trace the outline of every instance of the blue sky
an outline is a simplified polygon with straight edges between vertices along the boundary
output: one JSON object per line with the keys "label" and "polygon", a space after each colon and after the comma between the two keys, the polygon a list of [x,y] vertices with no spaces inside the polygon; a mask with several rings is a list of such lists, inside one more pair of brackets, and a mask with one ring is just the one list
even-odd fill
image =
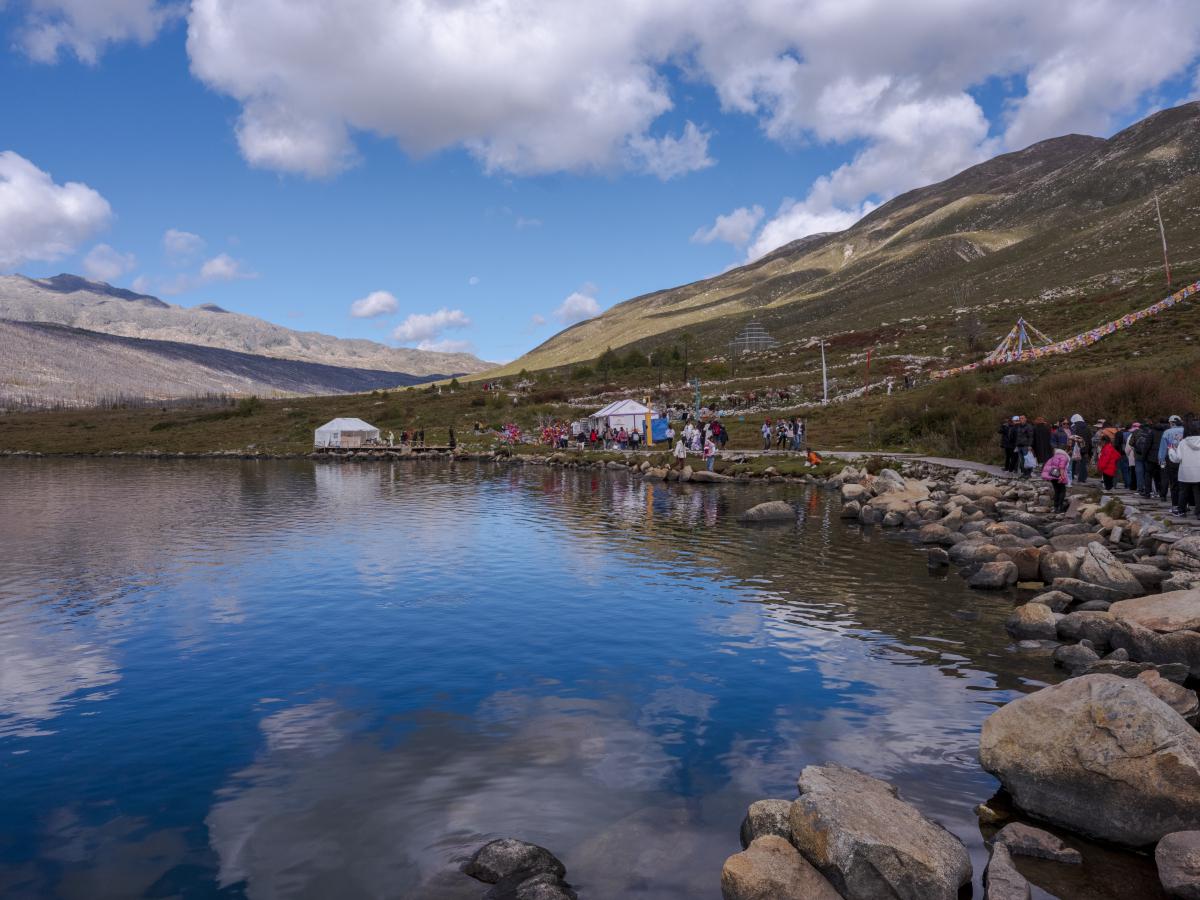
{"label": "blue sky", "polygon": [[[809,232],[844,227],[881,200],[1008,149],[1072,130],[1107,134],[1150,111],[1197,95],[1198,4],[1067,3],[1076,13],[1048,20],[1036,3],[1014,3],[988,27],[988,4],[914,3],[894,22],[886,4],[863,0],[847,22],[846,3],[764,1],[741,10],[703,3],[685,5],[684,25],[664,24],[672,3],[577,4],[574,16],[540,0],[459,5],[391,0],[346,0],[336,18],[314,0],[195,0],[190,6],[143,0],[10,0],[0,13],[0,83],[5,106],[0,148],[24,160],[21,180],[0,163],[0,269],[39,276],[65,271],[102,275],[187,306],[207,302],[298,328],[392,343],[470,349],[493,361],[513,358],[570,322],[629,297],[705,277]],[[350,304],[377,291],[392,295],[375,317],[352,317]],[[69,182],[86,184],[81,203],[55,203]],[[1166,62],[1156,33],[1180,49]],[[164,247],[168,229],[192,235]],[[28,213],[45,196],[55,212]],[[1124,65],[1103,61],[1110,45]],[[1128,46],[1132,28],[1148,38]]]}

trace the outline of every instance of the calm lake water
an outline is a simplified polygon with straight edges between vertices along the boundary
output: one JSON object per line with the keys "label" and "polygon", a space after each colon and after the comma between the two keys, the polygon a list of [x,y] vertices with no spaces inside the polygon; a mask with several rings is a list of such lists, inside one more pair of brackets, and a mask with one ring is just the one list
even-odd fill
{"label": "calm lake water", "polygon": [[[738,848],[739,821],[754,798],[795,796],[795,777],[805,764],[835,760],[895,781],[904,796],[959,835],[972,851],[977,885],[987,855],[972,808],[998,786],[976,763],[978,726],[997,705],[1059,677],[1044,656],[1013,649],[1002,626],[1012,598],[971,593],[957,576],[933,577],[912,545],[839,521],[834,494],[790,488],[649,485],[622,475],[421,463],[325,465],[302,462],[0,461],[0,895],[19,897],[479,898],[484,889],[455,870],[469,851],[494,836],[520,836],[554,849],[583,898],[718,898],[721,861]],[[1068,896],[1151,896],[1145,864],[1096,852]],[[735,523],[741,509],[779,495],[797,504],[795,524],[753,530]]]}

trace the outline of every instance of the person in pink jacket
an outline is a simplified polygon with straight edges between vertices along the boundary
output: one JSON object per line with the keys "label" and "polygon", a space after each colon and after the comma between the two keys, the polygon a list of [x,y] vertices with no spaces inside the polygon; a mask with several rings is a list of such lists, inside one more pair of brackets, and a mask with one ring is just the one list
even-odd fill
{"label": "person in pink jacket", "polygon": [[1066,511],[1066,488],[1070,480],[1071,459],[1065,450],[1060,447],[1055,449],[1053,453],[1043,466],[1041,478],[1046,481],[1050,482],[1053,489],[1053,510],[1060,513]]}

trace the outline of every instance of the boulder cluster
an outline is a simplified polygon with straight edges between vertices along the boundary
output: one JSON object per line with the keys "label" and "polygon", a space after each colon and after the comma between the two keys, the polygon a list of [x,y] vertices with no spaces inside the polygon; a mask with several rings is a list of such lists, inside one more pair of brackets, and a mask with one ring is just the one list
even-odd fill
{"label": "boulder cluster", "polygon": [[463,868],[464,873],[479,881],[493,886],[483,896],[485,900],[578,900],[576,893],[564,879],[566,870],[562,862],[544,847],[514,838],[500,838],[492,841],[479,848]]}

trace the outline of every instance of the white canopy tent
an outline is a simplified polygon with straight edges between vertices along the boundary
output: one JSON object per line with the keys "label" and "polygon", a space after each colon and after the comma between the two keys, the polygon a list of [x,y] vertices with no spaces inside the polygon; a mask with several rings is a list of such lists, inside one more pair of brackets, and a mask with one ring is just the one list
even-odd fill
{"label": "white canopy tent", "polygon": [[613,402],[599,410],[589,416],[589,425],[600,431],[607,426],[617,429],[623,427],[628,431],[636,430],[645,435],[648,429],[647,417],[651,414],[651,409],[634,400],[627,399]]}
{"label": "white canopy tent", "polygon": [[315,429],[314,447],[351,448],[361,447],[369,441],[378,441],[380,437],[379,429],[358,418],[336,418]]}

